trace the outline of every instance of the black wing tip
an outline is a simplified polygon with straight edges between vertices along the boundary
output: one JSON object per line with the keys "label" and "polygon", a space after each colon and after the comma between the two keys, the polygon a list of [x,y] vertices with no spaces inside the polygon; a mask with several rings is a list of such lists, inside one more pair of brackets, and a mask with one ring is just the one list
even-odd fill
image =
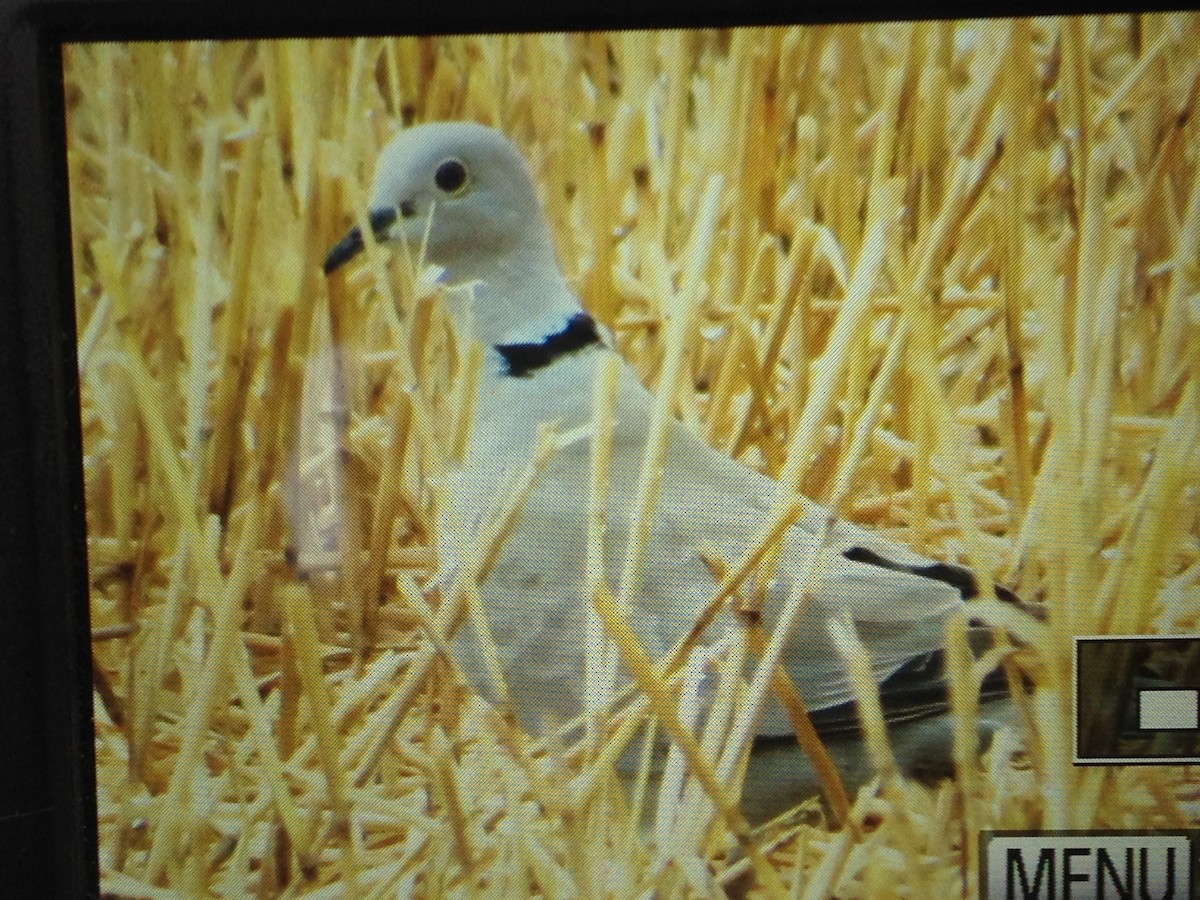
{"label": "black wing tip", "polygon": [[916,574],[946,583],[958,589],[964,600],[968,600],[978,596],[979,592],[977,580],[973,574],[965,568],[945,563],[939,562],[925,566],[915,567],[911,570]]}
{"label": "black wing tip", "polygon": [[893,561],[865,547],[855,546],[843,551],[843,556],[851,561],[867,564],[894,571],[905,572],[945,583],[957,588],[965,601],[978,596],[979,590],[976,578],[970,571],[962,567],[942,562],[937,562],[919,566],[911,566]]}
{"label": "black wing tip", "polygon": [[[843,551],[843,556],[851,561],[872,565],[894,571],[901,571],[943,582],[952,586],[959,590],[963,600],[970,600],[980,595],[979,586],[975,575],[964,567],[942,562],[937,562],[919,566],[911,566],[895,562],[865,547],[855,546]],[[1033,607],[1026,603],[1012,590],[1004,585],[996,584],[994,588],[996,598],[1003,602],[1012,604],[1028,612],[1033,612]]]}

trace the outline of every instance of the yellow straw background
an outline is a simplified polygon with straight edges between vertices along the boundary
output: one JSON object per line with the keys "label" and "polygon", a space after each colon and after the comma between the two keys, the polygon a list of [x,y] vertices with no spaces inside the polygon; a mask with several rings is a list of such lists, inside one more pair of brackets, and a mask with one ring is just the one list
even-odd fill
{"label": "yellow straw background", "polygon": [[[980,829],[1182,827],[1200,820],[1194,768],[1072,767],[1072,637],[1100,633],[1174,634],[1200,631],[1200,281],[1199,18],[1181,15],[700,31],[70,46],[65,53],[68,153],[84,442],[103,891],[122,897],[711,896],[728,889],[767,896],[928,897],[973,894]],[[737,810],[742,660],[752,671],[772,635],[746,628],[745,644],[718,657],[721,733],[694,734],[671,706],[687,688],[681,656],[654,663],[620,615],[636,585],[660,471],[648,460],[623,583],[605,586],[592,546],[590,671],[606,672],[615,652],[637,677],[629,704],[602,685],[590,703],[586,741],[524,735],[506,711],[471,698],[446,642],[455,627],[490,643],[477,592],[540,469],[562,443],[605,432],[603,419],[574,435],[547,428],[522,480],[503,492],[478,535],[461,523],[467,571],[455,584],[431,584],[446,477],[467,445],[482,356],[449,326],[448,293],[416,249],[374,247],[328,280],[320,262],[349,226],[366,223],[374,158],[401,124],[465,118],[503,128],[528,157],[568,280],[660,402],[657,422],[676,414],[721,450],[781,480],[776,515],[745,559],[712,560],[725,598],[750,605],[747,562],[772,564],[771,541],[797,512],[797,489],[857,522],[1014,590],[1045,619],[987,599],[971,611],[1013,637],[1003,650],[1028,734],[1023,753],[1006,737],[980,761],[972,748],[980,668],[953,622],[949,654],[961,777],[930,788],[897,776],[871,687],[860,684],[865,736],[880,777],[848,799],[825,773],[832,817],[811,801],[787,819],[751,830]],[[686,750],[689,785],[666,810],[643,770],[630,786],[612,764],[650,720]],[[664,851],[642,836],[644,815],[705,815],[699,837]],[[830,625],[852,672],[870,666],[852,633]],[[597,523],[607,501],[601,480],[583,478]],[[1106,703],[1103,686],[1085,686],[1084,702]],[[503,699],[503,673],[494,664],[489,685]]]}

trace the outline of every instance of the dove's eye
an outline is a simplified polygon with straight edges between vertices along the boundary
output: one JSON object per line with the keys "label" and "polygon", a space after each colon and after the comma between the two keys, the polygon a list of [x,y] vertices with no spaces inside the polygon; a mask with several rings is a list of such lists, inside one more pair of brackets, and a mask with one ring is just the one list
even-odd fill
{"label": "dove's eye", "polygon": [[467,181],[467,170],[464,164],[458,159],[450,158],[439,164],[436,170],[434,179],[438,188],[447,194],[455,194],[461,192]]}

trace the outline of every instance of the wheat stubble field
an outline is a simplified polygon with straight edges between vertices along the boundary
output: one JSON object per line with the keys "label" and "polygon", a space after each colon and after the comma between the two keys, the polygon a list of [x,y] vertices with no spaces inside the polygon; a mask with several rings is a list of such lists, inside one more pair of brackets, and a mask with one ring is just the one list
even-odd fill
{"label": "wheat stubble field", "polygon": [[[1200,18],[1184,15],[646,33],[70,46],[64,59],[96,694],[96,750],[102,890],[118,897],[713,896],[726,888],[765,896],[934,897],[976,892],[977,834],[986,829],[1184,827],[1200,820],[1195,768],[1072,767],[1072,636],[1084,634],[1180,634],[1200,630],[1200,397],[1200,168],[1195,111],[1200,84]],[[1019,594],[1041,617],[989,600],[977,616],[1001,627],[999,648],[978,662],[952,633],[951,677],[960,729],[959,777],[932,787],[895,777],[864,692],[865,724],[880,777],[830,809],[809,798],[796,814],[748,833],[728,814],[671,849],[644,837],[639,822],[668,798],[612,774],[620,740],[642,741],[646,704],[613,719],[601,746],[525,735],[463,687],[430,624],[447,596],[431,588],[441,475],[462,455],[479,355],[451,329],[437,275],[401,250],[369,247],[364,261],[327,280],[320,270],[327,249],[366,214],[375,154],[403,123],[465,118],[500,127],[527,153],[571,283],[647,383],[657,389],[673,352],[683,359],[675,412],[718,448],[930,556],[963,563]],[[981,759],[971,754],[977,678],[1003,657],[1023,716]],[[475,552],[483,560],[504,537],[503,512]],[[668,312],[687,307],[689,328],[669,329]],[[704,789],[686,799],[708,814]],[[679,678],[655,672],[669,694]]]}

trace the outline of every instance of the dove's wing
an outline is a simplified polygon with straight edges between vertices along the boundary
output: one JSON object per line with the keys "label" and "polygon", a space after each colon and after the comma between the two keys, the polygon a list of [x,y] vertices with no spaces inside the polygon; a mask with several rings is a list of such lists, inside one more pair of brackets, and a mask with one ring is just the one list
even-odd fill
{"label": "dove's wing", "polygon": [[[810,709],[822,709],[852,700],[853,690],[823,623],[830,614],[846,615],[853,621],[870,652],[877,681],[883,681],[915,657],[943,646],[944,617],[961,604],[960,589],[944,581],[919,575],[898,567],[929,568],[938,564],[849,523],[839,522],[830,539],[824,577],[811,588],[811,600],[796,624],[783,660]],[[694,616],[716,588],[705,567],[699,591],[673,577],[681,567],[677,558],[698,560],[700,552],[709,547],[729,565],[736,564],[763,529],[778,487],[773,481],[710,448],[682,424],[673,437],[671,463],[664,485],[649,563],[656,571],[646,573],[664,604],[685,604],[672,619]],[[802,566],[816,539],[816,526],[825,512],[814,506],[813,511],[787,533],[777,577],[769,592],[764,624],[772,628],[789,592],[799,587]],[[781,707],[773,702],[766,708],[760,734],[790,733],[791,727]],[[846,554],[880,562],[853,561]]]}

